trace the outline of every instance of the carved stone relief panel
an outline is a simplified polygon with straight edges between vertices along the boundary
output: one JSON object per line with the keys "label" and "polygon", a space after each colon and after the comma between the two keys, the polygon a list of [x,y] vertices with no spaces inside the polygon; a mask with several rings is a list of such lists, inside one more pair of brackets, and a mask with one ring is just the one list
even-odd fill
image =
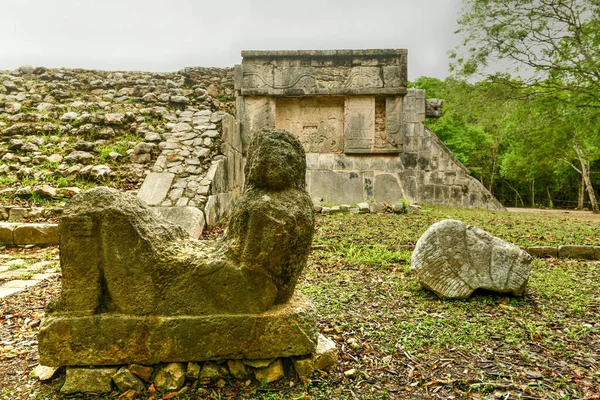
{"label": "carved stone relief panel", "polygon": [[402,148],[401,147],[403,143],[403,131],[402,127],[403,123],[402,115],[403,97],[399,96],[386,96],[385,103],[386,110],[385,114],[386,122],[386,140],[387,144],[386,148],[391,151],[401,152]]}
{"label": "carved stone relief panel", "polygon": [[345,107],[345,142],[344,149],[345,153],[370,153],[374,143],[375,129],[375,96],[355,96],[346,98]]}
{"label": "carved stone relief panel", "polygon": [[345,139],[344,152],[350,154],[384,154],[401,152],[402,132],[402,98],[398,96],[390,96],[386,97],[380,96],[353,96],[346,98],[345,107]]}
{"label": "carved stone relief panel", "polygon": [[344,98],[336,96],[330,97],[306,97],[276,98],[276,128],[288,130],[298,137],[307,153],[342,153],[344,149],[343,141],[344,123]]}
{"label": "carved stone relief panel", "polygon": [[343,50],[321,51],[242,51],[243,62],[235,68],[235,89],[240,96],[299,96],[332,95],[403,95],[407,90],[407,51],[400,49],[389,49],[385,50]]}

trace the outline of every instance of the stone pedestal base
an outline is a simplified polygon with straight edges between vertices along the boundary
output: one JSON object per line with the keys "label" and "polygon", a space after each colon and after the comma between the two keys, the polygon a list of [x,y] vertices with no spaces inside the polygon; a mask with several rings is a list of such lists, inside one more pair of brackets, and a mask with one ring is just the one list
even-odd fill
{"label": "stone pedestal base", "polygon": [[228,359],[263,359],[303,355],[314,353],[317,345],[316,316],[315,310],[305,297],[297,293],[288,303],[277,306],[261,314],[193,316],[141,316],[105,313],[96,315],[82,316],[51,314],[43,320],[38,339],[39,343],[40,364],[50,366],[68,366],[138,364],[149,365],[165,362],[179,362]]}

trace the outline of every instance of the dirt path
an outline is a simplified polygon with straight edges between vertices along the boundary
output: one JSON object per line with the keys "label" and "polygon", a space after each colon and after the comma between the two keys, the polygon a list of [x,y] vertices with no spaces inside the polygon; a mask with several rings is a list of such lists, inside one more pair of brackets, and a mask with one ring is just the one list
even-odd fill
{"label": "dirt path", "polygon": [[527,213],[541,215],[549,215],[577,219],[596,222],[600,222],[600,214],[595,214],[590,211],[568,210],[561,210],[555,209],[551,210],[547,209],[525,208],[507,208],[508,212],[523,213]]}

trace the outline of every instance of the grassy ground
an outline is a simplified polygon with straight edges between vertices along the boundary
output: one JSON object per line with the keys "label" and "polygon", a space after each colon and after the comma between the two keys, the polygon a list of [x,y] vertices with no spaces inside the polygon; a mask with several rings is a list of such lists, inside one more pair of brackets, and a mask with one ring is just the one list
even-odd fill
{"label": "grassy ground", "polygon": [[[433,209],[419,215],[338,215],[317,217],[315,247],[298,289],[313,300],[320,314],[319,330],[334,340],[340,353],[340,363],[328,372],[317,372],[308,380],[288,380],[265,386],[255,383],[227,382],[225,386],[192,386],[183,398],[332,399],[360,398],[365,399],[389,398],[408,399],[600,399],[600,263],[574,260],[535,260],[525,298],[519,298],[482,292],[464,301],[441,301],[429,292],[420,288],[409,268],[410,252],[398,250],[400,245],[415,243],[419,236],[431,223],[448,216],[473,223],[507,240],[521,245],[598,244],[600,224],[582,221],[517,214]],[[0,375],[3,398],[39,398],[54,398],[65,374],[45,385],[26,377],[27,373],[36,363],[25,362],[15,378]],[[10,313],[19,301],[16,297],[0,304],[0,315]],[[59,281],[42,290],[57,294]],[[20,340],[7,331],[2,333],[2,340]],[[19,381],[19,387],[11,391],[6,383]],[[12,324],[19,327],[19,320],[13,317]],[[8,362],[0,357],[0,368]],[[157,391],[153,399],[162,398]],[[29,308],[36,309],[28,299]]]}

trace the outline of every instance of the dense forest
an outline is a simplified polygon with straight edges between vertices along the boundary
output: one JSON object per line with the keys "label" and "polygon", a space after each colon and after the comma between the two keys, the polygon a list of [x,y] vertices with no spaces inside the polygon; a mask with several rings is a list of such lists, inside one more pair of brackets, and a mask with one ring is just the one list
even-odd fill
{"label": "dense forest", "polygon": [[598,212],[600,181],[600,0],[465,0],[459,23],[463,44],[451,52],[451,76],[444,80],[422,77],[411,83],[411,87],[425,89],[428,97],[445,99],[443,118],[427,120],[427,124],[481,182],[506,206],[585,208]]}

